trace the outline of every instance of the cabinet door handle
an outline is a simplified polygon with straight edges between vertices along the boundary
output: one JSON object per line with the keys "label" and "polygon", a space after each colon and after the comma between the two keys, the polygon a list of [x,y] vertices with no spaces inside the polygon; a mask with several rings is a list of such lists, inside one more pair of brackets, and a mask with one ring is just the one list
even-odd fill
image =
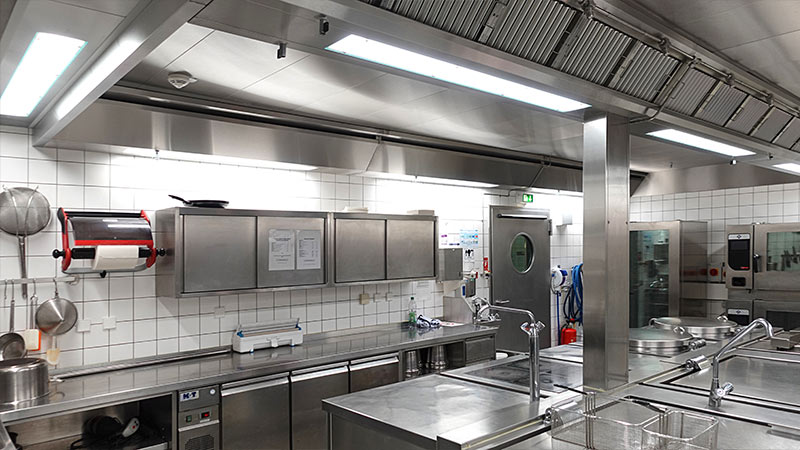
{"label": "cabinet door handle", "polygon": [[340,374],[349,372],[347,366],[338,367],[330,369],[322,370],[315,372],[306,373],[298,375],[293,375],[289,378],[291,382],[297,382],[310,380],[318,378]]}
{"label": "cabinet door handle", "polygon": [[280,379],[272,380],[263,382],[246,385],[228,389],[223,389],[221,394],[223,398],[224,397],[228,396],[256,390],[269,388],[288,384],[288,378],[282,378]]}
{"label": "cabinet door handle", "polygon": [[379,360],[361,363],[350,366],[350,371],[358,371],[382,366],[386,366],[395,364],[399,364],[399,358],[395,357]]}

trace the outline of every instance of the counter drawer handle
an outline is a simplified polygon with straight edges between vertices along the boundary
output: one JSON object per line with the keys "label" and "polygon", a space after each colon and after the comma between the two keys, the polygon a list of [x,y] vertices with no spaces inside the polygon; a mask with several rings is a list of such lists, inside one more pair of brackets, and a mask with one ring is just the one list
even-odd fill
{"label": "counter drawer handle", "polygon": [[291,382],[297,382],[310,380],[318,378],[340,374],[349,372],[347,366],[341,366],[343,367],[329,369],[325,370],[321,370],[317,372],[306,373],[298,375],[293,375],[289,378]]}

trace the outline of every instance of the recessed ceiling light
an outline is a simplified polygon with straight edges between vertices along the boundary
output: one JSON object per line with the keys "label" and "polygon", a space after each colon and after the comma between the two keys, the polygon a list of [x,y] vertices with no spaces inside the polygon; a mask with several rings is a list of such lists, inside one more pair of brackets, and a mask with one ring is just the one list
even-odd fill
{"label": "recessed ceiling light", "polygon": [[86,42],[81,40],[48,33],[37,32],[34,37],[13,74],[0,99],[0,114],[11,116],[26,117],[30,115],[55,82],[85,46]]}
{"label": "recessed ceiling light", "polygon": [[325,48],[328,50],[350,56],[451,83],[561,112],[568,112],[586,108],[590,105],[481,72],[370,39],[352,34]]}
{"label": "recessed ceiling light", "polygon": [[274,161],[243,158],[219,155],[213,155],[162,150],[158,150],[142,148],[125,148],[124,153],[130,155],[144,157],[183,161],[202,162],[216,164],[223,164],[243,166],[268,168],[299,171],[310,171],[318,168],[314,166]]}
{"label": "recessed ceiling light", "polygon": [[780,164],[777,164],[772,167],[775,167],[784,170],[800,174],[800,164],[796,163],[784,163]]}
{"label": "recessed ceiling light", "polygon": [[746,156],[755,154],[754,152],[702,137],[673,129],[666,129],[647,133],[651,136],[697,148],[734,157]]}

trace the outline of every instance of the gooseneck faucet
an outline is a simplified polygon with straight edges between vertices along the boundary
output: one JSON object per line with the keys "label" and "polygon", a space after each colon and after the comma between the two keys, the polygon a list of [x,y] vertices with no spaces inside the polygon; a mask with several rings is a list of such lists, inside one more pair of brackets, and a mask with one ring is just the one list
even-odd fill
{"label": "gooseneck faucet", "polygon": [[[529,379],[530,399],[531,403],[537,402],[540,398],[540,385],[539,362],[540,355],[539,342],[539,332],[546,327],[542,322],[537,321],[533,313],[527,310],[501,306],[491,305],[486,303],[477,310],[476,316],[479,320],[486,312],[491,310],[503,312],[527,315],[529,320],[520,326],[521,330],[529,336],[529,357],[530,375]],[[499,320],[495,318],[490,318],[490,321]]]}
{"label": "gooseneck faucet", "polygon": [[718,408],[721,404],[723,398],[733,391],[734,387],[732,383],[726,382],[721,388],[719,380],[719,363],[723,356],[730,351],[732,347],[746,335],[761,325],[765,330],[765,334],[771,338],[774,336],[772,324],[762,318],[758,318],[741,330],[712,357],[712,378],[709,395],[709,407]]}

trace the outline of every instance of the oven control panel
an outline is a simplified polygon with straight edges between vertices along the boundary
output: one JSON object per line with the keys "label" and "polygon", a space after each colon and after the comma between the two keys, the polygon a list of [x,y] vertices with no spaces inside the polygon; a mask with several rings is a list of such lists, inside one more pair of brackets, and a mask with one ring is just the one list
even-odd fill
{"label": "oven control panel", "polygon": [[727,228],[726,233],[726,277],[725,281],[727,289],[752,289],[753,285],[753,233],[752,226],[732,226]]}

